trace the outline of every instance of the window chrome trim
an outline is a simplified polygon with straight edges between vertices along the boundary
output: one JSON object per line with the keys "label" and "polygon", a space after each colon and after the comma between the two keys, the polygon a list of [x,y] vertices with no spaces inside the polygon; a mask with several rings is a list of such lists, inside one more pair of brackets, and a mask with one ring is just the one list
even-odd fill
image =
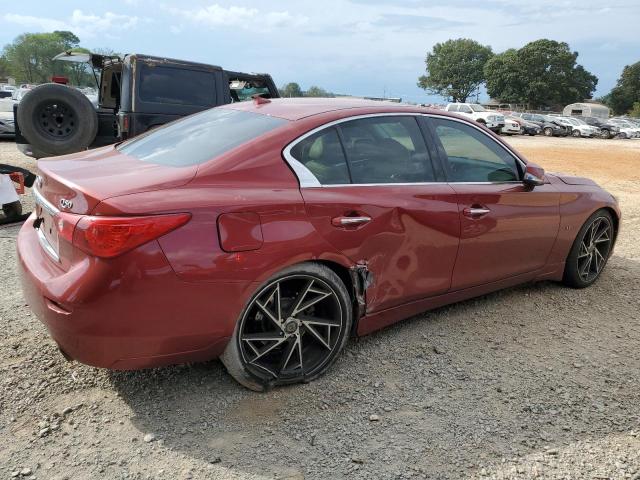
{"label": "window chrome trim", "polygon": [[360,183],[338,184],[322,184],[307,167],[291,155],[291,150],[300,142],[318,132],[349,121],[370,118],[393,116],[429,117],[454,121],[472,127],[484,134],[491,140],[497,143],[509,153],[524,172],[527,165],[507,146],[495,140],[490,134],[478,126],[466,120],[447,116],[429,113],[405,112],[398,112],[388,112],[358,115],[339,119],[323,124],[296,138],[283,149],[283,157],[299,179],[300,188],[316,188],[369,186],[411,186],[441,184],[473,184],[482,185],[505,184],[521,184],[521,181],[481,182],[423,182],[401,183]]}

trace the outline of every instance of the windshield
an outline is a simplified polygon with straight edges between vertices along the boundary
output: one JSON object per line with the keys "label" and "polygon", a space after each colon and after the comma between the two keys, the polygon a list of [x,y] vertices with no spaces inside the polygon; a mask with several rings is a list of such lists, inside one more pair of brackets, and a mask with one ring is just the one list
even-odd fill
{"label": "windshield", "polygon": [[475,112],[486,112],[487,110],[483,107],[481,105],[475,104],[470,104],[471,109]]}
{"label": "windshield", "polygon": [[120,144],[117,148],[121,153],[132,156],[142,161],[169,166],[186,166],[204,163],[244,143],[254,139],[286,123],[286,120],[255,113],[222,108],[213,108],[171,123],[140,136]]}
{"label": "windshield", "polygon": [[575,125],[580,125],[580,123],[577,119],[571,118],[570,119],[566,119],[570,124]]}

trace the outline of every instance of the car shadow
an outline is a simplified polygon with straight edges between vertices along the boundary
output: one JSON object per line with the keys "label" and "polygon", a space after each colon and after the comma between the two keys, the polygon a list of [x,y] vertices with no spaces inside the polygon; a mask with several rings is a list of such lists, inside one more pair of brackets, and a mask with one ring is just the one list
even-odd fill
{"label": "car shadow", "polygon": [[237,386],[218,361],[137,372],[112,372],[109,377],[117,393],[133,410],[132,423],[142,432],[152,432],[167,446],[193,459],[195,470],[204,469],[201,475],[216,478],[232,473],[287,478],[375,478],[400,474],[444,478],[478,475],[481,470],[507,478],[517,473],[544,474],[544,458],[576,450],[570,461],[581,462],[580,454],[588,455],[583,442],[598,442],[639,429],[640,397],[637,387],[640,358],[636,347],[640,342],[638,281],[640,262],[614,255],[600,280],[590,288],[576,291],[551,282],[521,286],[430,311],[368,336],[352,340],[331,370],[317,381],[258,394]]}

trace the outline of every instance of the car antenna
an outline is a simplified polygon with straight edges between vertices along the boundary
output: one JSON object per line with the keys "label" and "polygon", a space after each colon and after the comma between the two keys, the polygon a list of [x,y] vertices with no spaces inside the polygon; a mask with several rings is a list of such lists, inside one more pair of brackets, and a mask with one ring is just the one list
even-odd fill
{"label": "car antenna", "polygon": [[269,99],[262,96],[260,95],[262,94],[253,94],[252,97],[254,104],[259,105],[270,103],[272,102]]}

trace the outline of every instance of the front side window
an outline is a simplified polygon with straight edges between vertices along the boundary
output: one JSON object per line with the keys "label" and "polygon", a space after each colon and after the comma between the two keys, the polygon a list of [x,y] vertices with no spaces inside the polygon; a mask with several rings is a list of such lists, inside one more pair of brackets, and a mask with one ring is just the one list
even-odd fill
{"label": "front side window", "polygon": [[120,144],[117,148],[120,152],[146,162],[172,166],[184,166],[201,164],[287,123],[286,120],[255,113],[223,108],[214,108],[184,118],[158,128]]}
{"label": "front side window", "polygon": [[324,185],[347,184],[351,183],[345,156],[337,132],[333,127],[320,131],[304,139],[296,144],[290,151],[291,156],[301,163],[309,170],[310,170],[320,183]]}
{"label": "front side window", "polygon": [[421,183],[434,181],[434,173],[423,137],[416,120],[413,116],[379,116],[341,123],[338,127],[341,133],[353,183],[358,184],[383,183]]}
{"label": "front side window", "polygon": [[477,129],[463,123],[450,120],[433,118],[432,123],[436,134],[446,155],[447,162],[447,177],[450,182],[499,182],[518,181],[520,177],[517,162],[513,156],[495,141]]}

